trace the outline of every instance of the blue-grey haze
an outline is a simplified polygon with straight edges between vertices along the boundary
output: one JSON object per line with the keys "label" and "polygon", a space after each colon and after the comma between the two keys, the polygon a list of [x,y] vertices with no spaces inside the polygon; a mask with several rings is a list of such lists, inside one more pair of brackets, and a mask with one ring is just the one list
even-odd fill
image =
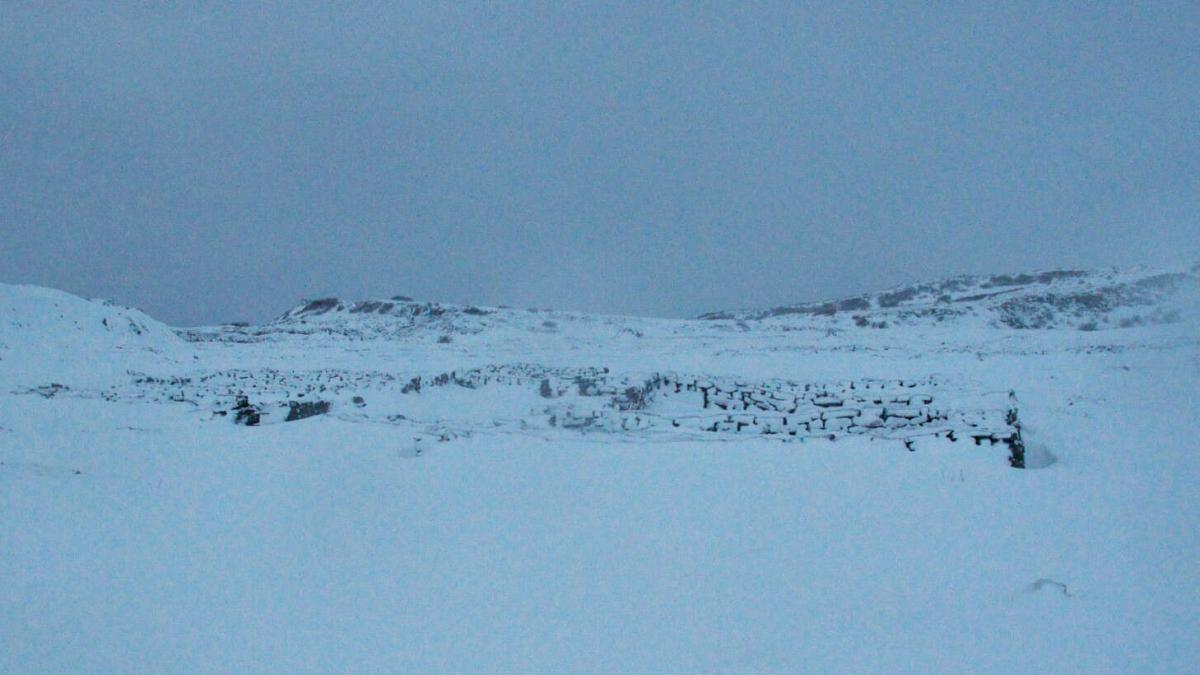
{"label": "blue-grey haze", "polygon": [[336,3],[76,3],[7,2],[0,6],[0,282],[42,284],[131,304],[175,324],[270,318],[304,297],[412,295],[434,300],[672,316],[833,296],[951,273],[1200,260],[1200,2],[651,2],[557,2]]}

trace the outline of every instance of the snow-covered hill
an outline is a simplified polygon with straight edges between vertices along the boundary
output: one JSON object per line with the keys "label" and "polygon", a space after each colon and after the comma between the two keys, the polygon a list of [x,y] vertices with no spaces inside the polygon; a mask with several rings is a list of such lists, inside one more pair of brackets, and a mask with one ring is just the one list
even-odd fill
{"label": "snow-covered hill", "polygon": [[898,287],[883,292],[828,301],[812,302],[760,310],[714,312],[700,318],[714,320],[761,320],[785,317],[825,318],[828,322],[850,323],[864,327],[886,327],[890,324],[918,324],[975,318],[993,326],[1022,329],[1069,328],[1092,330],[1176,322],[1184,309],[1194,309],[1194,299],[1200,292],[1200,264],[1189,269],[1165,270],[1138,269],[1099,271],[1062,270],[1010,275],[960,276],[933,282]]}
{"label": "snow-covered hill", "polygon": [[168,363],[184,354],[187,347],[172,329],[136,310],[101,301],[90,301],[56,290],[31,286],[0,284],[0,387],[44,385],[52,383],[68,385],[109,381],[129,367],[145,368]]}
{"label": "snow-covered hill", "polygon": [[449,343],[462,338],[490,349],[505,341],[598,343],[613,340],[661,336],[697,338],[736,330],[768,335],[783,332],[903,328],[951,329],[951,335],[974,335],[975,328],[1102,330],[1174,323],[1200,315],[1200,265],[1189,269],[1136,269],[1097,271],[1056,271],[1009,275],[963,276],[897,288],[873,294],[759,310],[724,311],[703,315],[699,321],[594,315],[546,309],[468,306],[414,300],[405,296],[351,302],[332,298],[305,300],[266,325],[229,325],[188,329],[180,333],[190,341],[251,342],[287,340],[300,337],[356,341],[398,341],[410,344]]}
{"label": "snow-covered hill", "polygon": [[509,334],[555,336],[605,339],[610,337],[635,335],[645,329],[676,328],[675,323],[667,320],[614,316],[603,316],[535,308],[521,309],[456,305],[416,301],[401,296],[384,300],[367,300],[351,302],[330,298],[304,301],[271,322],[255,326],[243,324],[187,329],[182,335],[193,341],[224,341],[251,342],[309,336],[342,340],[386,340],[419,343],[440,341],[446,343],[460,337],[478,336],[493,337]]}
{"label": "snow-covered hill", "polygon": [[795,671],[1184,672],[1200,658],[1200,451],[1200,339],[1195,321],[1197,269],[958,278],[841,302],[683,320],[607,317],[543,310],[464,307],[406,300],[308,301],[268,324],[172,330],[137,312],[44,289],[0,287],[0,671]]}

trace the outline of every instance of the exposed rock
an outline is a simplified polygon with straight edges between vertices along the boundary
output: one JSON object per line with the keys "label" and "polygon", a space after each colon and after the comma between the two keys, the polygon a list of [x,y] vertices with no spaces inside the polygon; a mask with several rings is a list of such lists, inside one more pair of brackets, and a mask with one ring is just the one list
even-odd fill
{"label": "exposed rock", "polygon": [[248,426],[258,426],[261,421],[261,411],[258,407],[251,404],[247,396],[243,395],[239,395],[235,400],[233,411],[235,413],[234,422],[241,425]]}
{"label": "exposed rock", "polygon": [[331,408],[330,402],[321,400],[322,401],[289,401],[289,411],[285,421],[290,422],[328,413]]}

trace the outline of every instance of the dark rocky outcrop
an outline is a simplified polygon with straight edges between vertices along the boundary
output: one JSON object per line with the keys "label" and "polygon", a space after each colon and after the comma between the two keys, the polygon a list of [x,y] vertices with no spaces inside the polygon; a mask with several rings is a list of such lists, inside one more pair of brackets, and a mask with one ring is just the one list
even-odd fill
{"label": "dark rocky outcrop", "polygon": [[235,404],[233,410],[235,423],[246,426],[258,426],[261,421],[261,410],[256,406],[250,403],[248,397],[244,395],[238,395],[235,400]]}
{"label": "dark rocky outcrop", "polygon": [[322,314],[334,309],[338,306],[339,300],[334,297],[329,297],[310,301],[305,304],[301,310],[301,313],[308,314]]}
{"label": "dark rocky outcrop", "polygon": [[285,421],[290,422],[328,413],[331,408],[330,402],[319,400],[317,401],[289,401],[289,411]]}

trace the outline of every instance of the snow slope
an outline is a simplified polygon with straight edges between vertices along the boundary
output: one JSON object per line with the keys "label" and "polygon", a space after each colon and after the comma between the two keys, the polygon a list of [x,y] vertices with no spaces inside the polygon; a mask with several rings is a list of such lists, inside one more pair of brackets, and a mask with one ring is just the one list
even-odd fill
{"label": "snow slope", "polygon": [[189,352],[183,340],[170,328],[139,311],[100,301],[90,301],[56,290],[30,286],[0,284],[0,387],[7,392],[14,386],[39,386],[55,383],[66,385],[107,382],[120,375],[127,367],[162,367]]}
{"label": "snow slope", "polygon": [[1059,270],[1010,275],[964,276],[894,288],[880,293],[828,301],[806,303],[769,309],[710,313],[700,318],[709,319],[761,320],[782,317],[822,317],[832,322],[838,317],[850,317],[858,327],[885,327],[890,323],[913,324],[979,318],[994,326],[1022,329],[1071,328],[1090,330],[1178,322],[1184,310],[1195,310],[1188,302],[1200,289],[1200,264],[1187,269],[1166,270],[1142,268],[1103,271]]}
{"label": "snow slope", "polygon": [[[1169,323],[1089,331],[1060,320],[1039,330],[1015,329],[980,313],[976,319],[899,321],[881,329],[807,316],[668,321],[501,310],[485,316],[451,309],[436,317],[330,310],[315,317],[291,312],[273,325],[185,330],[181,341],[147,320],[143,335],[95,331],[91,312],[120,311],[51,292],[5,289],[26,304],[10,311],[0,383],[0,672],[113,671],[694,671],[1187,672],[1200,656],[1199,422],[1200,340],[1188,313]],[[735,392],[765,392],[781,405],[844,403],[815,413],[846,410],[868,381],[916,383],[934,402],[906,404],[955,412],[953,429],[1015,396],[1029,469],[1013,469],[1005,447],[848,423],[831,434],[767,434],[766,410],[757,425],[711,432],[670,422],[706,413],[696,391],[657,393],[630,411],[623,384],[674,372]],[[31,335],[70,342],[86,355],[110,354],[120,369],[64,352],[18,370],[5,365],[11,353],[37,354]],[[578,415],[656,420],[643,426],[563,428],[567,405]],[[327,413],[283,424],[289,402],[328,401]],[[264,413],[255,427],[232,421],[239,393]],[[26,389],[57,379],[76,384],[50,397]]]}

